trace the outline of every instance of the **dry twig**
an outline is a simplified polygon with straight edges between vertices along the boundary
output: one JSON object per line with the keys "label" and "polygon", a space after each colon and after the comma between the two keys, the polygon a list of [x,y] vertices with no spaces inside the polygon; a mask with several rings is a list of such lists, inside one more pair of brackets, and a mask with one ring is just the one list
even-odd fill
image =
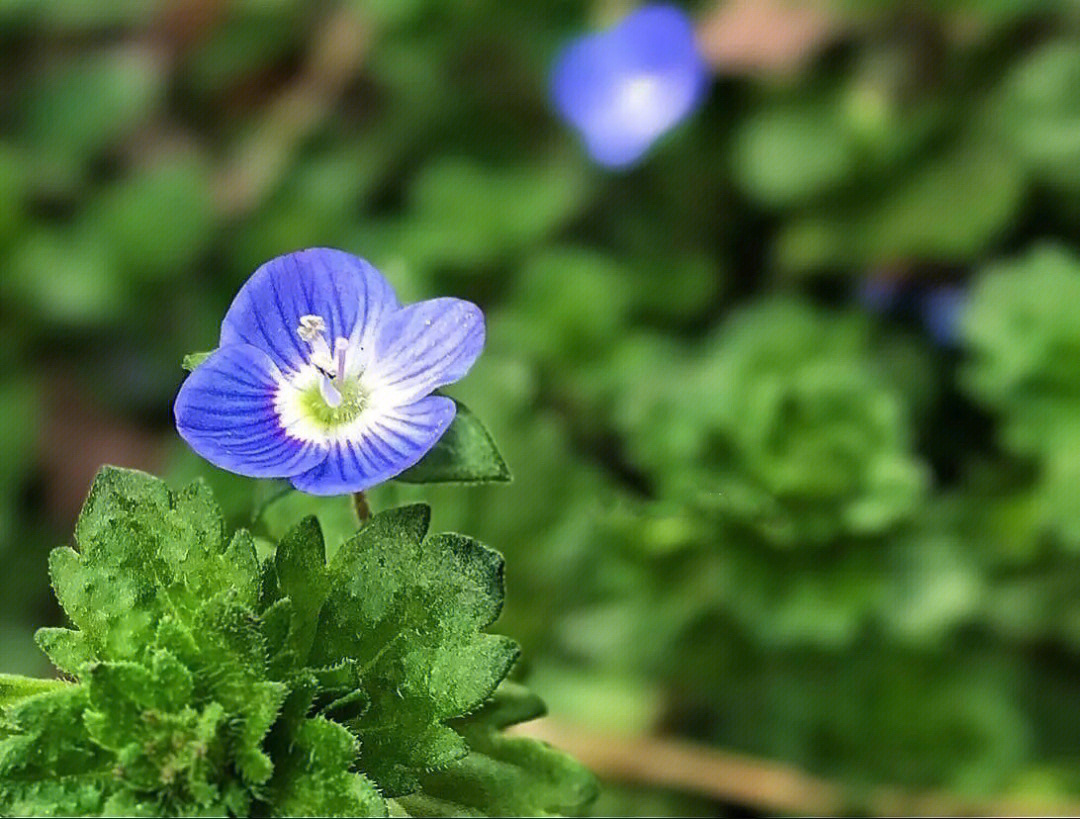
{"label": "dry twig", "polygon": [[936,815],[941,816],[1080,816],[1080,803],[1016,798],[970,799],[939,791],[916,792],[885,786],[857,790],[806,773],[788,765],[667,738],[607,734],[547,718],[516,727],[514,732],[542,739],[576,757],[603,779],[679,790],[770,813],[809,815],[841,815],[855,812],[878,816]]}

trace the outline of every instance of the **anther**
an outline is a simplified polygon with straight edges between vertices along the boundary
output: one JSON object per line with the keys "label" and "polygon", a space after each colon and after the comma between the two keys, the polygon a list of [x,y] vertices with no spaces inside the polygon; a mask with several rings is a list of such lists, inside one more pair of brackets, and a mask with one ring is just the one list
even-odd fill
{"label": "anther", "polygon": [[321,316],[315,315],[305,315],[300,318],[300,325],[297,331],[300,338],[306,342],[310,343],[314,342],[317,338],[324,336],[326,332],[326,325],[325,321]]}

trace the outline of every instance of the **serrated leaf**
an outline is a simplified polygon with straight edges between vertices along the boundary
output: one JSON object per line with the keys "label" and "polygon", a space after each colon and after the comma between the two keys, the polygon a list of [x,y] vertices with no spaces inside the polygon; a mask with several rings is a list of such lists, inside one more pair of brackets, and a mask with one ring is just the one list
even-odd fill
{"label": "serrated leaf", "polygon": [[331,590],[320,618],[311,662],[328,666],[350,657],[360,664],[363,685],[371,704],[353,724],[366,750],[359,765],[388,793],[402,793],[416,788],[416,771],[443,767],[466,753],[462,739],[444,723],[473,709],[488,697],[517,658],[518,648],[511,640],[480,633],[499,615],[503,597],[501,557],[472,540],[455,534],[425,537],[430,513],[424,505],[397,508],[377,515],[338,551],[330,570]]}
{"label": "serrated leaf", "polygon": [[261,591],[260,568],[254,540],[250,533],[245,530],[239,530],[234,535],[225,551],[223,564],[226,569],[233,588],[237,594],[237,598],[241,604],[254,608],[258,603]]}
{"label": "serrated leaf", "polygon": [[421,775],[421,790],[397,800],[411,816],[521,816],[576,815],[594,800],[598,790],[595,778],[575,760],[542,742],[526,737],[504,735],[503,728],[543,715],[545,710],[541,700],[519,685],[503,682],[490,702],[475,714],[454,724],[468,741],[469,755],[443,770]]}
{"label": "serrated leaf", "polygon": [[81,685],[67,685],[56,690],[25,698],[3,709],[4,724],[14,734],[0,740],[0,812],[4,815],[63,815],[67,808],[75,813],[92,813],[97,811],[104,798],[104,780],[110,764],[108,755],[92,744],[82,727],[82,716],[88,704],[87,689]]}
{"label": "serrated leaf", "polygon": [[50,680],[31,678],[18,675],[0,674],[0,709],[31,696],[64,688],[71,684],[58,680]]}
{"label": "serrated leaf", "polygon": [[[274,764],[261,747],[288,693],[285,683],[268,679],[267,647],[255,610],[260,598],[260,571],[251,536],[241,531],[226,541],[222,516],[207,486],[199,481],[174,494],[152,475],[106,467],[97,477],[75,531],[81,552],[63,547],[52,552],[50,566],[59,600],[80,631],[44,630],[38,638],[58,663],[82,680],[90,698],[74,724],[85,725],[87,745],[112,754],[111,766],[118,772],[105,790],[107,806],[154,806],[155,813],[248,811],[253,791],[271,777]],[[161,799],[130,801],[133,791],[161,792]],[[64,759],[47,777],[61,777],[77,762]],[[70,729],[54,724],[50,730],[62,737]]]}
{"label": "serrated leaf", "polygon": [[306,664],[317,626],[318,616],[328,592],[325,548],[321,529],[316,518],[312,516],[304,519],[280,541],[274,557],[274,565],[278,596],[288,598],[291,602],[292,622],[288,644],[301,664]]}
{"label": "serrated leaf", "polygon": [[295,744],[272,784],[274,815],[283,817],[302,816],[349,817],[358,816],[386,816],[386,803],[373,783],[360,774],[350,772],[350,767],[357,754],[357,739],[343,726],[320,717],[304,720],[297,733]]}
{"label": "serrated leaf", "polygon": [[262,743],[278,715],[288,694],[288,689],[284,684],[275,682],[263,682],[248,687],[248,706],[245,710],[243,726],[239,738],[239,743],[236,754],[236,764],[246,782],[255,785],[261,785],[269,780],[273,771],[273,762],[262,748]]}
{"label": "serrated leaf", "polygon": [[[76,528],[79,549],[55,549],[49,561],[58,597],[77,629],[42,629],[38,642],[78,683],[0,677],[0,812],[150,815],[387,815],[386,794],[415,792],[421,774],[460,766],[450,781],[459,783],[527,758],[542,766],[550,761],[536,749],[501,745],[470,757],[472,723],[461,719],[486,701],[518,656],[516,643],[481,632],[497,618],[503,601],[503,558],[470,538],[454,534],[428,535],[430,509],[420,504],[378,514],[340,548],[328,567],[320,524],[309,516],[287,533],[265,565],[260,565],[251,536],[242,530],[227,538],[222,515],[205,483],[197,482],[176,493],[144,473],[108,468],[99,474]],[[521,787],[520,774],[492,776],[500,787]],[[491,804],[523,807],[525,796]],[[555,797],[528,797],[536,806]],[[509,721],[490,716],[493,727]]]}
{"label": "serrated leaf", "polygon": [[35,634],[35,641],[57,668],[66,673],[75,676],[79,675],[83,667],[97,659],[86,637],[82,632],[63,628],[41,628]]}
{"label": "serrated leaf", "polygon": [[432,450],[418,463],[398,476],[396,480],[407,483],[463,483],[506,482],[511,479],[511,475],[491,436],[478,418],[461,403],[456,401],[457,413],[453,422]]}

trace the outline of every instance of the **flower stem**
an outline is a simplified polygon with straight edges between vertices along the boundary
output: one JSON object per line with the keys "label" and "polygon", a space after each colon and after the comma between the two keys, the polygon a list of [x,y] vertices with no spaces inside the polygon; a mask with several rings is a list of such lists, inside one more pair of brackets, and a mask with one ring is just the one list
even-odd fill
{"label": "flower stem", "polygon": [[357,518],[358,523],[363,523],[371,518],[371,511],[363,491],[352,493],[353,509]]}

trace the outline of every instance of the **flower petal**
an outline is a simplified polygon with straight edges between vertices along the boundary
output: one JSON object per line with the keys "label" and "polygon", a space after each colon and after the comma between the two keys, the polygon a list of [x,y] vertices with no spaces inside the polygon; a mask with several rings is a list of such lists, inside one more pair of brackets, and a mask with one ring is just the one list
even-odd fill
{"label": "flower petal", "polygon": [[405,405],[417,400],[441,386],[459,380],[467,373],[483,349],[485,338],[484,316],[480,309],[470,302],[452,298],[438,298],[409,305],[387,316],[378,330],[375,341],[375,352],[370,370],[370,383],[381,405]]}
{"label": "flower petal", "polygon": [[384,313],[398,309],[400,305],[389,283],[369,262],[339,250],[314,248],[277,257],[259,267],[238,293],[222,324],[220,345],[249,344],[266,352],[282,371],[295,371],[309,360],[310,350],[297,333],[301,316],[316,315],[325,319],[330,346],[339,337],[354,339],[369,347],[380,318]]}
{"label": "flower petal", "polygon": [[234,345],[220,348],[195,369],[182,386],[175,403],[174,410],[178,432],[193,450],[215,466],[242,475],[261,478],[290,477],[313,468],[327,458],[327,446],[294,439],[283,428],[275,406],[275,399],[283,377],[269,356],[251,345]]}
{"label": "flower petal", "polygon": [[665,4],[652,4],[641,8],[626,16],[612,33],[618,32],[620,45],[627,61],[640,68],[658,72],[679,72],[689,79],[704,69],[704,60],[697,46],[693,22],[686,12],[677,6]]}
{"label": "flower petal", "polygon": [[708,68],[696,45],[693,26],[685,12],[673,6],[660,4],[643,7],[609,30],[581,38],[566,48],[553,69],[551,83],[552,100],[562,116],[578,129],[592,158],[601,164],[617,168],[634,162],[661,136],[695,108],[707,88]]}
{"label": "flower petal", "polygon": [[451,399],[441,396],[430,396],[409,405],[375,413],[353,439],[334,441],[325,462],[309,471],[291,478],[293,484],[298,490],[317,495],[334,495],[361,491],[396,476],[419,461],[435,444],[448,428],[456,412],[456,406]]}

